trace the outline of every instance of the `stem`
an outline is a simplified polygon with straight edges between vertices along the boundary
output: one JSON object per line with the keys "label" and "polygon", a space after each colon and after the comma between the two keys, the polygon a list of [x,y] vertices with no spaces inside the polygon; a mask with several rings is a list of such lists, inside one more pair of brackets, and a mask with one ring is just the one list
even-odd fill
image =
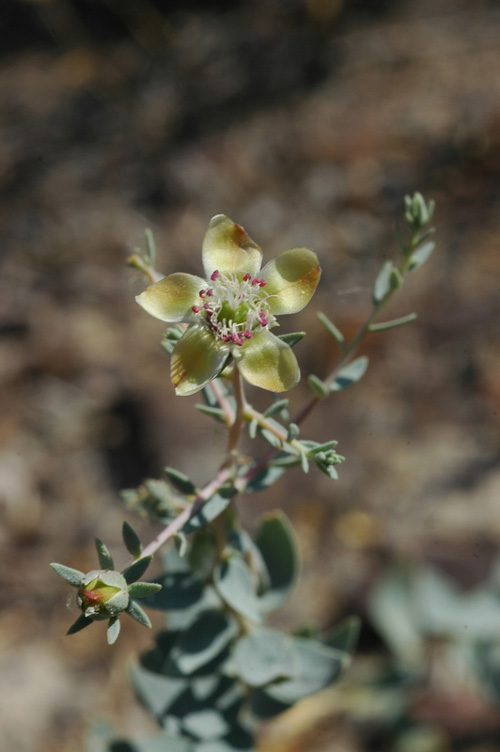
{"label": "stem", "polygon": [[217,379],[215,379],[210,385],[218,402],[220,407],[223,411],[226,424],[228,427],[232,425],[235,419],[235,416],[232,408],[226,396],[223,392],[221,388]]}
{"label": "stem", "polygon": [[141,558],[155,554],[162,545],[172,537],[178,533],[194,513],[224,485],[232,476],[232,471],[228,468],[222,468],[217,474],[214,479],[198,492],[195,500],[187,507],[170,523],[144,548],[141,554]]}
{"label": "stem", "polygon": [[246,408],[246,403],[243,390],[242,377],[236,365],[235,364],[232,376],[233,390],[233,394],[236,406],[236,412],[232,424],[229,429],[228,444],[227,451],[228,455],[234,455],[238,446],[244,419],[244,412]]}

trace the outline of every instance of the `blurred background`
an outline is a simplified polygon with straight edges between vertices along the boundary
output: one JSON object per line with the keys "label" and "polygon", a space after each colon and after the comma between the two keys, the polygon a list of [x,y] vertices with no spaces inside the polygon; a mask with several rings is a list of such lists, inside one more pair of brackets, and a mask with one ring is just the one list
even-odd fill
{"label": "blurred background", "polygon": [[[192,408],[196,398],[175,398],[168,376],[168,358],[159,345],[163,327],[133,302],[145,283],[124,263],[149,226],[155,234],[161,271],[201,272],[200,243],[211,215],[228,213],[263,247],[266,259],[287,248],[303,244],[316,249],[324,272],[319,291],[303,314],[281,321],[285,329],[309,331],[296,351],[304,373],[324,374],[336,360],[332,342],[314,315],[322,309],[349,337],[369,312],[371,284],[383,261],[398,255],[391,225],[403,216],[403,195],[419,190],[436,201],[437,252],[391,305],[390,316],[418,311],[415,325],[370,337],[364,348],[372,364],[362,383],[326,402],[304,425],[303,436],[337,440],[345,461],[336,484],[318,473],[293,472],[271,492],[240,501],[240,511],[250,528],[264,509],[283,506],[298,529],[303,560],[302,580],[278,624],[293,630],[308,620],[327,630],[345,615],[359,614],[364,622],[357,659],[343,683],[303,703],[262,732],[261,752],[491,752],[500,749],[500,433],[500,322],[500,9],[496,0],[140,0],[2,0],[0,62],[0,724],[5,752],[77,752],[93,723],[114,723],[132,735],[153,728],[124,678],[133,658],[150,645],[151,635],[131,620],[112,651],[99,625],[68,639],[63,633],[76,616],[64,606],[68,589],[47,566],[54,560],[85,570],[95,567],[94,535],[105,539],[120,565],[126,561],[119,538],[124,517],[149,540],[155,531],[125,510],[118,493],[149,476],[159,477],[165,464],[181,469],[202,485],[213,476],[226,440],[222,432]],[[291,394],[291,407],[300,408],[309,393],[304,383]]]}

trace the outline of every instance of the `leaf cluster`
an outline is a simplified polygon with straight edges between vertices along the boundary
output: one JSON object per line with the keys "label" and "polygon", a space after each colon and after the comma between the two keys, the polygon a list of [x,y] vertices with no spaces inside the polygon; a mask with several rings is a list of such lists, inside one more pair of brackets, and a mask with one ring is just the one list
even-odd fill
{"label": "leaf cluster", "polygon": [[155,718],[162,730],[159,735],[134,742],[115,742],[109,750],[125,749],[136,752],[152,752],[157,749],[185,750],[189,752],[229,752],[233,750],[253,750],[253,732],[257,724],[282,712],[304,697],[318,691],[336,681],[349,662],[357,633],[357,622],[351,622],[340,631],[339,641],[289,635],[263,625],[267,615],[282,606],[295,584],[299,567],[297,548],[291,525],[282,511],[264,515],[253,539],[243,530],[229,529],[223,552],[217,552],[217,535],[213,524],[206,525],[193,536],[188,555],[182,559],[173,548],[165,556],[166,573],[157,580],[162,589],[144,600],[146,606],[166,612],[168,627],[158,635],[153,648],[143,655],[132,671],[132,681],[139,698]]}

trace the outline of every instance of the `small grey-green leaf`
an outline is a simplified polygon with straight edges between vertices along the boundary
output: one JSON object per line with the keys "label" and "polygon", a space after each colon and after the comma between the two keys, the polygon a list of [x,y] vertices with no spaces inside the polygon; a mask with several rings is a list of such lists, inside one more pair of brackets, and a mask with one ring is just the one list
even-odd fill
{"label": "small grey-green leaf", "polygon": [[329,391],[328,387],[320,378],[313,374],[310,374],[307,379],[309,385],[312,389],[318,398],[322,399],[328,395]]}
{"label": "small grey-green leaf", "polygon": [[142,625],[146,627],[151,628],[151,622],[149,618],[142,608],[134,601],[130,600],[129,604],[126,610],[128,614]]}
{"label": "small grey-green leaf", "polygon": [[124,522],[122,528],[122,536],[126,547],[129,553],[135,558],[139,558],[142,550],[142,546],[140,540],[138,536],[131,526],[125,521]]}
{"label": "small grey-green leaf", "polygon": [[347,653],[329,647],[309,638],[293,638],[292,643],[295,659],[293,663],[293,674],[290,678],[266,687],[266,692],[276,699],[288,703],[297,701],[303,697],[314,693],[324,688],[336,680],[350,660]]}
{"label": "small grey-green leaf", "polygon": [[403,277],[400,271],[396,267],[392,267],[390,275],[390,285],[392,290],[398,290],[402,286],[403,282]]}
{"label": "small grey-green leaf", "polygon": [[351,616],[346,618],[339,624],[327,635],[323,638],[323,642],[331,647],[344,651],[350,654],[354,652],[358,640],[361,627],[361,621],[359,617],[355,616]]}
{"label": "small grey-green leaf", "polygon": [[84,573],[76,569],[71,568],[57,563],[51,563],[50,565],[58,575],[70,585],[78,588],[85,574]]}
{"label": "small grey-green leaf", "polygon": [[150,596],[158,592],[162,588],[161,584],[157,583],[147,582],[135,582],[129,585],[128,590],[130,596],[136,598],[142,598]]}
{"label": "small grey-green leaf", "polygon": [[358,382],[362,378],[366,371],[368,366],[369,360],[367,356],[362,356],[352,361],[338,372],[334,380],[330,386],[331,391],[340,391]]}
{"label": "small grey-green leaf", "polygon": [[306,475],[309,471],[309,463],[308,458],[306,452],[301,452],[300,455],[300,460],[302,472],[303,471]]}
{"label": "small grey-green leaf", "polygon": [[219,422],[224,423],[226,422],[224,411],[220,408],[202,404],[198,402],[194,407],[201,412],[214,418]]}
{"label": "small grey-green leaf", "polygon": [[290,638],[279,631],[265,628],[257,628],[241,638],[237,641],[234,652],[235,667],[240,678],[247,684],[254,687],[262,686],[272,681],[291,676],[293,672],[293,650]]}
{"label": "small grey-green leaf", "polygon": [[214,584],[219,594],[231,608],[252,621],[261,622],[261,617],[257,607],[257,601],[253,586],[252,575],[248,567],[237,554],[218,564],[214,571]]}
{"label": "small grey-green leaf", "polygon": [[214,494],[212,497],[202,504],[198,510],[191,516],[182,529],[184,534],[188,534],[203,528],[210,522],[216,518],[227,508],[231,501],[231,498],[225,498],[219,494]]}
{"label": "small grey-green leaf", "polygon": [[339,346],[341,350],[345,350],[345,341],[344,337],[342,333],[328,317],[322,312],[318,312],[317,316],[320,321],[327,330],[336,341]]}
{"label": "small grey-green leaf", "polygon": [[271,404],[269,408],[264,412],[264,417],[271,417],[276,414],[280,412],[288,406],[289,400],[285,398],[284,399],[280,399]]}
{"label": "small grey-green leaf", "polygon": [[200,612],[195,620],[188,628],[183,631],[170,654],[168,671],[175,677],[177,671],[182,675],[189,675],[205,666],[222,654],[237,632],[237,627],[234,619],[216,609],[210,609]]}
{"label": "small grey-green leaf", "polygon": [[173,679],[148,670],[139,664],[132,667],[131,672],[132,683],[140,699],[152,714],[159,719],[163,716],[170,706],[187,688],[187,682],[183,679]]}
{"label": "small grey-green leaf", "polygon": [[141,578],[144,574],[148,568],[152,560],[153,556],[148,556],[139,559],[132,564],[124,570],[123,570],[122,574],[128,584],[132,583]]}
{"label": "small grey-green leaf", "polygon": [[108,570],[114,569],[114,563],[110,553],[107,547],[99,538],[95,538],[95,544],[101,569]]}
{"label": "small grey-green leaf", "polygon": [[80,631],[91,624],[92,624],[92,620],[88,618],[82,613],[76,620],[69,628],[66,633],[68,635],[74,634]]}
{"label": "small grey-green leaf", "polygon": [[272,465],[266,465],[263,469],[248,481],[245,486],[245,490],[252,492],[259,491],[269,487],[282,477],[282,476],[285,471],[284,467]]}
{"label": "small grey-green leaf", "polygon": [[388,260],[383,265],[375,281],[373,289],[373,300],[375,304],[380,303],[387,295],[391,289],[391,274],[393,267],[392,261]]}
{"label": "small grey-green leaf", "polygon": [[113,617],[108,621],[107,634],[107,641],[110,646],[115,643],[119,635],[120,631],[120,622],[118,617]]}
{"label": "small grey-green leaf", "polygon": [[229,725],[221,713],[216,710],[208,708],[189,713],[182,718],[182,727],[184,731],[198,739],[205,740],[213,740],[218,739],[228,733],[229,729]]}
{"label": "small grey-green leaf", "polygon": [[379,332],[388,330],[405,325],[414,321],[418,318],[416,313],[411,313],[404,316],[394,319],[388,321],[373,323],[369,327],[369,333]]}
{"label": "small grey-green leaf", "polygon": [[178,490],[183,494],[188,495],[196,494],[197,490],[195,484],[183,473],[171,467],[165,467],[164,471],[172,484]]}
{"label": "small grey-green leaf", "polygon": [[260,608],[268,612],[280,607],[284,602],[295,583],[297,577],[299,565],[298,558],[298,551],[292,526],[285,514],[281,510],[264,515],[256,536],[255,542],[260,551],[268,572],[270,584],[269,590],[262,595],[259,600]]}
{"label": "small grey-green leaf", "polygon": [[268,430],[264,428],[260,428],[259,431],[260,434],[265,440],[268,443],[274,448],[281,448],[283,443],[281,439],[276,436]]}
{"label": "small grey-green leaf", "polygon": [[279,340],[280,339],[291,347],[292,347],[300,341],[306,336],[306,332],[293,332],[295,333],[290,333],[278,335]]}
{"label": "small grey-green leaf", "polygon": [[156,250],[155,245],[154,236],[150,228],[145,229],[146,247],[146,253],[149,264],[154,269],[156,262]]}
{"label": "small grey-green leaf", "polygon": [[428,260],[435,248],[435,241],[429,241],[415,250],[410,257],[408,268],[409,272],[421,267],[427,260]]}

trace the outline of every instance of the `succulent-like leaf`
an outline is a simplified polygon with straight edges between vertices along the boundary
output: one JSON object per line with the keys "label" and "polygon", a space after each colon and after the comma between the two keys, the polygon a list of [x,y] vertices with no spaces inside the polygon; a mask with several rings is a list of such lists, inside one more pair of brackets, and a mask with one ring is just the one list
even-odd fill
{"label": "succulent-like leaf", "polygon": [[120,631],[120,622],[118,617],[113,617],[108,621],[107,634],[107,641],[110,646],[115,643],[119,635]]}
{"label": "succulent-like leaf", "polygon": [[391,273],[394,267],[392,261],[388,260],[383,265],[375,281],[372,294],[374,303],[377,304],[381,302],[385,298],[392,288],[391,285]]}
{"label": "succulent-like leaf", "polygon": [[283,398],[275,401],[264,413],[264,417],[271,417],[276,414],[281,412],[288,406],[289,400],[285,398]]}
{"label": "succulent-like leaf", "polygon": [[200,740],[208,740],[219,739],[228,733],[229,729],[228,724],[220,712],[207,708],[196,712],[188,713],[182,720],[182,729],[189,734]]}
{"label": "succulent-like leaf", "polygon": [[290,677],[293,672],[293,664],[294,656],[291,639],[286,635],[278,631],[265,628],[258,628],[250,632],[236,642],[233,658],[235,667],[240,678],[247,684],[255,687],[262,686],[278,679]]}
{"label": "succulent-like leaf", "polygon": [[342,670],[349,663],[349,657],[347,653],[327,646],[314,640],[305,638],[292,638],[294,656],[292,677],[267,686],[266,691],[271,697],[286,703],[293,703],[306,696],[314,693],[326,687],[338,678]]}
{"label": "succulent-like leaf", "polygon": [[362,356],[353,360],[339,371],[330,386],[330,391],[340,391],[358,382],[362,378],[366,371],[368,366],[369,360],[367,356]]}
{"label": "succulent-like leaf", "polygon": [[219,423],[226,423],[225,412],[220,408],[199,403],[195,405],[196,409],[205,414],[216,419]]}
{"label": "succulent-like leaf", "polygon": [[344,337],[342,333],[328,317],[322,312],[318,312],[317,316],[320,321],[327,330],[335,340],[343,352],[346,348]]}
{"label": "succulent-like leaf", "polygon": [[142,625],[146,627],[151,628],[151,622],[149,618],[142,608],[134,601],[130,600],[129,604],[126,610],[128,614]]}
{"label": "succulent-like leaf", "polygon": [[277,335],[279,339],[280,339],[286,344],[291,347],[293,347],[299,342],[306,336],[306,332],[294,332],[292,333],[288,333]]}
{"label": "succulent-like leaf", "polygon": [[214,573],[214,583],[218,593],[229,606],[243,616],[257,623],[261,621],[257,600],[254,590],[251,572],[239,555],[234,555],[216,566]]}
{"label": "succulent-like leaf", "polygon": [[99,538],[95,538],[95,544],[101,569],[106,570],[114,570],[114,563],[108,548]]}
{"label": "succulent-like leaf", "polygon": [[68,635],[74,634],[80,631],[86,627],[93,623],[91,619],[87,618],[84,614],[81,614],[76,620],[69,628],[66,633]]}
{"label": "succulent-like leaf", "polygon": [[152,560],[153,556],[147,556],[137,560],[131,565],[124,570],[123,570],[122,574],[128,584],[130,584],[141,578],[144,574],[148,568]]}
{"label": "succulent-like leaf", "polygon": [[[158,591],[148,595],[145,604],[148,608],[163,610],[182,610],[190,607],[196,603],[201,597],[203,593],[204,585],[203,581],[189,572],[167,572],[157,579]],[[151,583],[136,583],[136,585],[149,584]]]}
{"label": "succulent-like leaf", "polygon": [[128,551],[133,557],[137,559],[140,557],[142,550],[142,546],[139,538],[137,534],[129,524],[125,520],[122,527],[122,536],[126,547]]}
{"label": "succulent-like leaf", "polygon": [[329,394],[329,388],[320,378],[313,374],[310,374],[307,379],[310,386],[313,390],[316,396],[322,399]]}
{"label": "succulent-like leaf", "polygon": [[208,664],[221,654],[235,635],[237,631],[237,627],[233,619],[220,611],[214,609],[201,612],[196,619],[181,635],[170,655],[169,666],[169,674],[174,675],[189,675]]}
{"label": "succulent-like leaf", "polygon": [[51,563],[50,565],[58,575],[70,585],[78,588],[80,584],[85,575],[84,573],[76,569],[71,568],[61,564],[55,563]]}
{"label": "succulent-like leaf", "polygon": [[270,588],[259,600],[259,608],[267,612],[277,609],[284,603],[295,583],[299,566],[297,548],[292,526],[288,519],[283,512],[278,511],[264,515],[256,536],[256,543],[262,555],[269,574]]}
{"label": "succulent-like leaf", "polygon": [[184,534],[188,534],[201,529],[221,514],[226,509],[230,502],[230,498],[224,498],[219,494],[214,494],[211,498],[204,503],[190,518],[183,528]]}
{"label": "succulent-like leaf", "polygon": [[429,258],[434,250],[435,246],[435,242],[429,241],[418,248],[412,252],[407,270],[411,271],[415,270],[421,267]]}
{"label": "succulent-like leaf", "polygon": [[356,616],[352,616],[345,619],[332,630],[327,636],[323,638],[323,642],[329,646],[350,654],[354,652],[358,640],[361,627],[361,619]]}
{"label": "succulent-like leaf", "polygon": [[186,495],[196,494],[197,490],[195,484],[183,473],[171,467],[165,467],[164,471],[174,487],[183,494]]}
{"label": "succulent-like leaf", "polygon": [[278,465],[266,465],[260,472],[251,478],[246,485],[244,490],[251,492],[259,491],[269,487],[282,477],[285,471],[285,467]]}
{"label": "succulent-like leaf", "polygon": [[166,677],[148,670],[140,665],[135,665],[131,671],[131,677],[134,687],[142,701],[154,716],[159,720],[180,695],[188,688],[187,680],[174,678]]}
{"label": "succulent-like leaf", "polygon": [[148,582],[144,582],[136,582],[129,585],[128,590],[130,596],[136,598],[144,598],[152,595],[160,591],[162,587],[159,583]]}

